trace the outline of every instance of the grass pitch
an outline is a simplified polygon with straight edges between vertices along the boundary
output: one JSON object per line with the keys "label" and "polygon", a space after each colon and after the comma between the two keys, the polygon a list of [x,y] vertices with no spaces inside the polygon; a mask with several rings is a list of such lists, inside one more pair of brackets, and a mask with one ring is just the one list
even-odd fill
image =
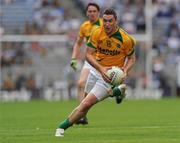
{"label": "grass pitch", "polygon": [[65,101],[57,102],[37,101],[33,101],[25,103],[24,102],[4,103],[0,103],[0,143],[180,143],[180,99],[164,99],[162,100],[132,100],[134,101],[129,100],[123,101],[121,105],[116,104],[114,100],[107,100],[97,104],[90,111],[88,115],[89,120],[89,124],[85,126],[80,125],[76,125],[65,131],[65,138],[57,138],[54,136],[55,130],[60,121],[64,120],[64,119],[72,110],[77,105],[77,101]]}

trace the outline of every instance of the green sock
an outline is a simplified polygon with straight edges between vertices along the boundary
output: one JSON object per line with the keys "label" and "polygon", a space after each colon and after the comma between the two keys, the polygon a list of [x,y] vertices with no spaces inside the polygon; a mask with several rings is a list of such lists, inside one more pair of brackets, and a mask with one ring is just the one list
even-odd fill
{"label": "green sock", "polygon": [[65,130],[74,124],[70,122],[69,119],[65,119],[63,122],[62,121],[58,127],[64,129]]}
{"label": "green sock", "polygon": [[121,92],[119,88],[118,87],[114,87],[113,90],[113,96],[121,96]]}

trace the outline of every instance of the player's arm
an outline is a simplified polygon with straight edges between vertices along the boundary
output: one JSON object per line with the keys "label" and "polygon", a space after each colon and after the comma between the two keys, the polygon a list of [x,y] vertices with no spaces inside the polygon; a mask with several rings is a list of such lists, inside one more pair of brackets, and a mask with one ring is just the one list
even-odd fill
{"label": "player's arm", "polygon": [[86,59],[93,67],[99,71],[102,69],[102,66],[98,63],[97,62],[93,56],[94,52],[95,54],[95,49],[90,47],[87,47],[86,55]]}
{"label": "player's arm", "polygon": [[78,37],[73,47],[73,51],[71,59],[71,67],[75,70],[78,68],[76,67],[77,65],[77,61],[78,53],[80,53],[80,48],[83,42],[83,37],[78,36]]}
{"label": "player's arm", "polygon": [[104,80],[108,82],[111,82],[111,80],[106,73],[107,73],[107,69],[109,68],[106,68],[100,65],[93,56],[93,55],[95,51],[95,49],[90,47],[87,47],[86,58],[86,59],[94,68],[100,72]]}
{"label": "player's arm", "polygon": [[130,70],[132,69],[133,65],[134,65],[136,60],[135,53],[134,51],[131,55],[127,56],[127,61],[124,66],[123,69],[126,75],[128,75]]}
{"label": "player's arm", "polygon": [[129,42],[126,42],[125,44],[126,50],[125,51],[127,60],[126,61],[123,67],[123,69],[125,73],[126,77],[127,76],[135,63],[136,59],[135,54],[135,49],[136,41],[133,37],[129,36]]}

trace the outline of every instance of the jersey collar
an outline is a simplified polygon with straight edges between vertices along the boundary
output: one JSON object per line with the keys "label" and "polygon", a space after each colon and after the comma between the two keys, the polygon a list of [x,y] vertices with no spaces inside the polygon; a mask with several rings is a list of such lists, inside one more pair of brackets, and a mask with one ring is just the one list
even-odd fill
{"label": "jersey collar", "polygon": [[100,19],[98,18],[99,19],[95,22],[91,24],[95,25],[100,26]]}
{"label": "jersey collar", "polygon": [[116,31],[109,36],[110,37],[116,38],[117,39],[123,43],[123,39],[121,33],[120,34],[120,29],[121,28],[117,27]]}

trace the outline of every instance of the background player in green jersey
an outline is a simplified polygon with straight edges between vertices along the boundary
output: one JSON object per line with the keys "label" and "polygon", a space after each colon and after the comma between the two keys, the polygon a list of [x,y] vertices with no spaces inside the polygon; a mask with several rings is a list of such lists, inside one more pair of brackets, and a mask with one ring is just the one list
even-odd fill
{"label": "background player in green jersey", "polygon": [[[86,14],[88,18],[88,20],[84,21],[81,25],[80,27],[79,34],[73,48],[73,50],[71,62],[71,66],[75,71],[77,68],[77,59],[80,52],[80,47],[81,47],[84,40],[87,42],[93,29],[97,27],[102,25],[102,21],[99,17],[100,13],[100,7],[95,3],[89,3],[86,8]],[[89,73],[89,68],[90,70],[91,66],[86,60],[81,71],[79,79],[77,84],[78,86],[78,99],[80,103],[84,98],[84,89],[87,78]],[[88,124],[87,117],[84,117],[77,121],[77,124],[84,124],[82,125]]]}

